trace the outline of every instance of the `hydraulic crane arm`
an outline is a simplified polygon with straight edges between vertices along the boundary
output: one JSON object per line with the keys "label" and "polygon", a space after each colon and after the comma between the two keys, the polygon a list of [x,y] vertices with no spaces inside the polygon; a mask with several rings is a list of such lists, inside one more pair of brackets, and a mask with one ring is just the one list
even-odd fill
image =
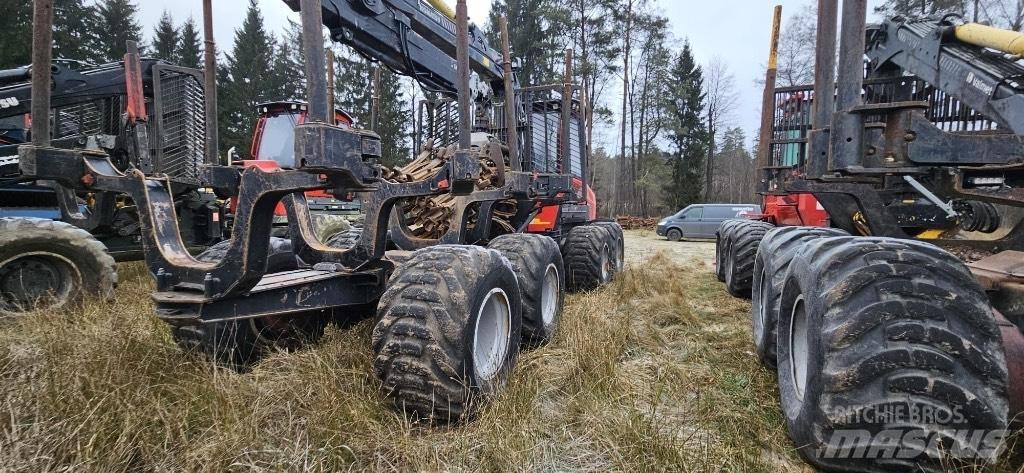
{"label": "hydraulic crane arm", "polygon": [[945,17],[941,20],[896,18],[868,28],[867,55],[871,62],[869,69],[872,74],[890,74],[904,71],[915,75],[994,121],[1001,127],[1018,134],[1024,134],[1024,66],[1016,59],[1003,55],[1024,53],[1024,34],[973,24],[957,25],[952,20],[957,17]]}
{"label": "hydraulic crane arm", "polygon": [[[441,0],[321,0],[323,21],[334,40],[349,45],[362,55],[382,63],[399,74],[415,78],[426,88],[452,95],[456,94],[456,29],[450,11]],[[474,25],[470,25],[469,37],[471,69],[491,88],[490,92],[497,96],[502,96],[504,75],[500,53],[489,46],[482,31]],[[299,11],[299,0],[283,0],[295,11]]]}
{"label": "hydraulic crane arm", "polygon": [[[72,67],[69,61],[56,61],[53,65],[51,76],[53,82],[51,104],[55,108],[64,107],[94,101],[99,98],[124,94],[125,88],[124,65],[120,63],[113,63],[97,66],[83,66],[79,68]],[[0,71],[0,117],[17,116],[30,113],[31,95],[31,78],[28,67]],[[142,61],[143,80],[150,84],[153,66],[161,62],[157,60],[147,59]]]}

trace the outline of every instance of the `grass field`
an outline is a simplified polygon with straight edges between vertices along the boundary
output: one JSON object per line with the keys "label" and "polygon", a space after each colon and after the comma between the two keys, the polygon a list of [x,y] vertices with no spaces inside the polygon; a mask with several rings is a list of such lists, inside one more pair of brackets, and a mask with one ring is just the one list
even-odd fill
{"label": "grass field", "polygon": [[708,265],[714,247],[706,243],[681,243],[669,248],[648,234],[629,233],[630,269],[605,290],[568,297],[560,335],[552,345],[523,354],[506,391],[469,424],[446,427],[413,426],[384,402],[370,367],[369,321],[344,329],[330,329],[322,342],[309,350],[274,355],[245,375],[217,369],[178,350],[164,325],[151,316],[150,279],[139,265],[122,265],[122,281],[117,302],[3,321],[0,330],[0,471],[98,470],[271,471],[399,470],[795,471],[805,468],[795,455],[785,433],[772,373],[760,367],[749,349],[748,302],[728,296]]}

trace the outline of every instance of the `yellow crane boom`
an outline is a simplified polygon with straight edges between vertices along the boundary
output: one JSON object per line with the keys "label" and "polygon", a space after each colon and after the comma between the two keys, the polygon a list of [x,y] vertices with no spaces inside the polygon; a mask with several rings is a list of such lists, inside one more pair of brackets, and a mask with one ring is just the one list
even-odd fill
{"label": "yellow crane boom", "polygon": [[1001,29],[976,23],[968,23],[954,27],[955,39],[965,43],[988,48],[1016,56],[1024,56],[1024,33]]}
{"label": "yellow crane boom", "polygon": [[450,19],[454,21],[456,17],[455,12],[444,0],[427,0],[433,7],[446,16]]}

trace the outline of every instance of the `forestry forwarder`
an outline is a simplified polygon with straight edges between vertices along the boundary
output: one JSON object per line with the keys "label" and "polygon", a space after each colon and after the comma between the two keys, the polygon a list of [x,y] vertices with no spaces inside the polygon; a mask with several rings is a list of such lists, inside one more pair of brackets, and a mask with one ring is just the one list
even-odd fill
{"label": "forestry forwarder", "polygon": [[[90,296],[112,297],[117,280],[115,261],[141,260],[143,255],[137,209],[128,195],[106,192],[78,192],[19,171],[18,147],[30,139],[31,67],[23,67],[0,72],[0,248],[0,313],[17,314],[44,308],[53,309]],[[119,171],[138,169],[149,175],[167,175],[172,183],[184,244],[197,253],[221,241],[230,231],[233,209],[203,187],[199,177],[206,149],[205,96],[202,72],[151,59],[139,60],[148,144],[136,147],[137,139],[127,135],[139,118],[123,113],[130,102],[124,61],[96,66],[68,60],[56,61],[51,70],[52,95],[50,139],[54,147],[90,149],[108,154]],[[261,143],[293,134],[295,124],[304,121],[305,104],[279,102],[260,105],[252,155],[264,159],[245,160],[238,164],[268,167],[290,166],[294,159],[289,145],[287,155]],[[343,220],[358,217],[358,203],[346,202],[323,192],[308,194],[321,236],[349,229]],[[283,205],[275,217],[278,233],[287,230]],[[338,123],[352,123],[346,114],[338,112]]]}
{"label": "forestry forwarder", "polygon": [[[837,0],[820,0],[816,84],[810,88],[774,89],[774,79],[767,83],[762,130],[761,193],[779,205],[758,220],[735,220],[724,223],[719,232],[719,275],[734,295],[753,297],[752,320],[756,351],[762,363],[777,370],[781,401],[788,431],[803,458],[818,468],[833,471],[938,471],[961,463],[994,461],[1005,450],[1010,427],[1024,410],[1024,272],[1024,223],[1015,224],[1002,238],[985,237],[1002,225],[994,204],[1024,207],[1024,100],[1023,34],[962,22],[958,16],[922,19],[895,18],[866,28],[866,1],[843,1],[842,31],[835,88]],[[770,65],[774,66],[779,14],[777,10]],[[952,229],[961,231],[957,239],[935,239]],[[940,246],[966,257],[968,265]],[[864,54],[870,59],[865,79]]]}
{"label": "forestry forwarder", "polygon": [[[295,128],[295,166],[268,172],[255,167],[205,165],[203,183],[238,200],[231,241],[221,252],[193,258],[180,240],[168,179],[118,171],[104,154],[54,148],[38,142],[19,149],[22,169],[72,188],[119,192],[129,194],[138,207],[147,264],[156,281],[157,316],[172,325],[175,337],[226,364],[242,368],[276,347],[295,347],[320,337],[329,315],[355,315],[367,306],[377,306],[377,324],[373,330],[374,368],[394,405],[415,417],[441,421],[456,420],[472,414],[482,399],[504,386],[522,344],[539,344],[551,339],[558,324],[566,279],[573,288],[590,289],[607,282],[617,268],[622,246],[617,226],[589,222],[585,180],[586,150],[579,102],[572,99],[579,89],[568,80],[556,87],[516,90],[509,60],[503,70],[492,68],[494,55],[475,28],[473,50],[464,0],[459,2],[457,22],[421,3],[379,1],[351,6],[344,2],[303,0],[301,6],[309,109],[307,121]],[[376,134],[330,124],[322,30],[324,24],[339,36],[336,12],[348,7],[360,26],[348,30],[358,51],[445,93],[458,92],[458,126],[434,114],[432,124],[459,130],[457,147],[426,139],[419,161],[437,170],[418,180],[376,164],[382,147]],[[361,201],[365,222],[357,236],[323,243],[316,237],[305,192],[320,190],[343,196],[353,192]],[[494,104],[504,104],[510,118],[506,137],[523,144],[507,147],[491,136],[472,133],[471,67],[491,85],[475,101],[478,117],[504,116]],[[417,234],[412,227],[425,226],[399,211],[444,194],[454,202],[442,234]],[[558,220],[542,234],[507,233],[491,223],[502,219],[516,230],[525,230],[549,206],[558,206]],[[289,240],[271,238],[274,208],[283,201],[288,215]],[[522,97],[545,92],[560,95],[559,100],[523,101]],[[39,47],[33,64],[49,64],[48,48]],[[496,203],[511,204],[515,213],[498,215]],[[45,101],[49,90],[39,85],[33,92]],[[531,158],[525,167],[518,157]]]}
{"label": "forestry forwarder", "polygon": [[[112,297],[117,280],[115,261],[142,259],[137,209],[129,197],[118,193],[66,187],[19,169],[18,147],[30,139],[38,139],[27,132],[32,125],[31,112],[32,75],[29,67],[0,71],[0,314],[16,314],[45,307],[54,308],[88,296]],[[223,230],[222,210],[216,196],[203,190],[200,181],[206,138],[203,78],[199,71],[175,66],[160,60],[138,59],[135,70],[126,70],[124,61],[96,66],[70,61],[58,61],[43,79],[52,85],[52,104],[39,121],[49,124],[48,138],[54,147],[88,149],[111,156],[112,165],[121,170],[135,169],[168,176],[185,244],[198,251],[220,240]],[[150,134],[133,135],[135,121],[146,121]],[[140,85],[129,94],[127,77]]]}
{"label": "forestry forwarder", "polygon": [[[295,127],[306,122],[308,115],[308,106],[305,102],[282,101],[259,104],[256,108],[257,119],[253,132],[252,144],[247,159],[241,159],[230,149],[228,154],[232,164],[245,167],[256,166],[268,172],[283,168],[295,167],[294,142]],[[352,224],[361,221],[360,205],[351,195],[335,196],[326,191],[311,191],[306,193],[307,202],[313,215],[318,236],[324,240],[336,234],[350,230]],[[283,203],[275,207],[274,236],[287,237],[287,215]],[[353,127],[353,118],[342,110],[335,110],[334,123],[342,127]],[[235,209],[234,200],[229,200],[224,224],[229,228],[233,222]]]}

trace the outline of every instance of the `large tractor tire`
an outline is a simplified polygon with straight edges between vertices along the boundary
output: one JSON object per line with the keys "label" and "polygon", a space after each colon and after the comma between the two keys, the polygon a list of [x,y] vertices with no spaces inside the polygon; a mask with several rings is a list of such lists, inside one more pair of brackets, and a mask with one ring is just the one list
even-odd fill
{"label": "large tractor tire", "polygon": [[614,257],[615,271],[614,276],[621,273],[625,270],[625,250],[624,233],[623,229],[617,222],[605,221],[593,222],[594,225],[605,228],[608,230],[614,244],[613,253]]}
{"label": "large tractor tire", "polygon": [[570,291],[579,292],[596,289],[609,283],[614,276],[615,266],[613,253],[614,243],[608,230],[600,226],[590,224],[576,227],[569,231],[563,244],[562,251],[565,265],[567,286]]}
{"label": "large tractor tire", "polygon": [[107,252],[107,248],[88,232],[63,222],[36,218],[0,218],[0,315],[16,315],[35,310],[52,310],[93,297],[112,301],[117,283],[116,262]]}
{"label": "large tractor tire", "polygon": [[454,422],[471,416],[485,401],[503,388],[517,359],[521,336],[522,299],[516,277],[508,260],[497,251],[472,246],[440,245],[416,251],[397,269],[379,303],[377,323],[373,330],[372,345],[375,352],[374,370],[388,396],[397,408],[414,419],[440,423]]}
{"label": "large tractor tire", "polygon": [[732,235],[732,231],[737,223],[748,221],[744,219],[731,219],[725,221],[721,224],[716,232],[715,260],[716,270],[716,276],[720,282],[725,282],[726,267],[725,269],[726,256],[728,253],[728,247],[731,242]]}
{"label": "large tractor tire", "polygon": [[320,240],[326,242],[330,237],[350,231],[353,227],[345,216],[319,212],[312,214],[315,229],[317,235]]}
{"label": "large tractor tire", "polygon": [[553,337],[559,324],[564,300],[565,282],[562,257],[557,243],[547,236],[531,234],[510,234],[497,237],[487,247],[498,251],[509,260],[516,275],[522,295],[522,343],[527,347],[536,347],[548,343]]}
{"label": "large tractor tire", "polygon": [[788,267],[797,250],[806,242],[820,238],[850,235],[842,230],[829,228],[788,226],[774,229],[765,234],[758,248],[755,261],[752,291],[752,309],[751,313],[752,329],[756,354],[763,365],[774,368],[776,364],[777,336],[777,327],[782,289]]}
{"label": "large tractor tire", "polygon": [[738,222],[732,229],[731,236],[726,242],[727,246],[724,264],[725,268],[725,284],[729,293],[736,297],[750,298],[752,293],[755,260],[759,244],[766,233],[776,227],[768,223],[754,220]]}
{"label": "large tractor tire", "polygon": [[999,331],[987,297],[965,266],[955,257],[932,245],[896,239],[842,237],[818,239],[805,244],[792,259],[784,285],[780,307],[778,358],[778,382],[787,429],[801,456],[816,468],[833,471],[943,471],[944,456],[989,461],[999,455],[1007,424],[1007,369]]}
{"label": "large tractor tire", "polygon": [[337,249],[349,249],[355,246],[361,237],[362,232],[362,228],[350,228],[350,229],[334,234],[327,238],[324,242],[326,246]]}
{"label": "large tractor tire", "polygon": [[[323,334],[328,320],[327,314],[312,312],[285,316],[269,316],[243,320],[172,327],[172,337],[184,350],[201,354],[217,364],[239,371],[246,371],[265,356],[276,351],[294,351],[319,340]],[[271,237],[267,273],[274,273],[298,269],[298,262],[293,252],[290,240]],[[209,248],[196,257],[199,261],[214,262],[224,259],[231,242],[223,241]]]}

